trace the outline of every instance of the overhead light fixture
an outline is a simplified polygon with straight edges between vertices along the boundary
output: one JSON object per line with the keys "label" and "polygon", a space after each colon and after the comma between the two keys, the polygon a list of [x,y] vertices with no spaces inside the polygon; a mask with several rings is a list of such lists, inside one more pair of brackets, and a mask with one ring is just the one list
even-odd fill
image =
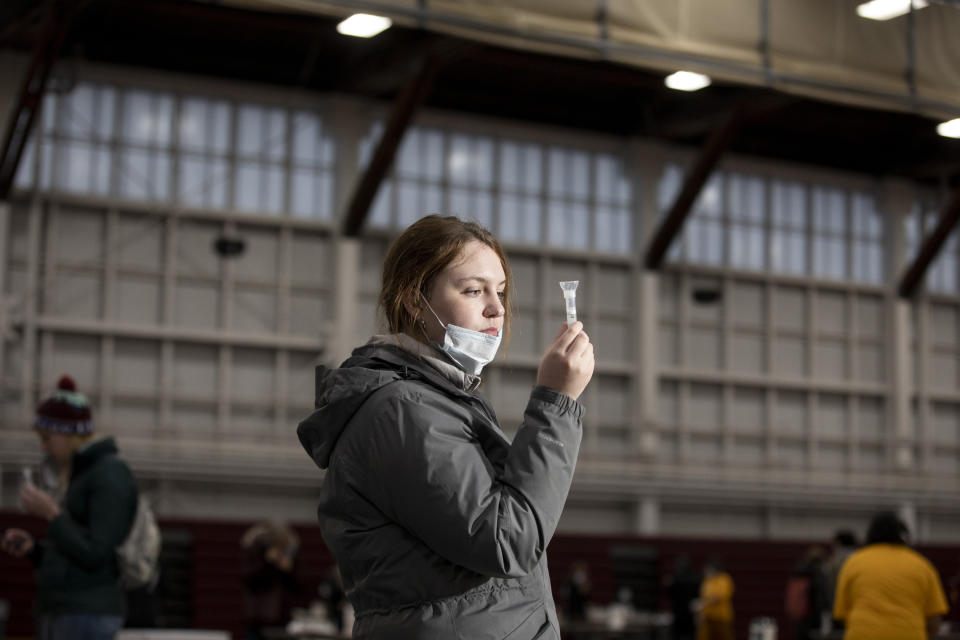
{"label": "overhead light fixture", "polygon": [[369,14],[357,13],[341,21],[337,26],[337,30],[340,34],[357,37],[368,38],[376,35],[388,28],[392,25],[392,20],[386,17]]}
{"label": "overhead light fixture", "polygon": [[[905,14],[910,11],[911,4],[911,0],[871,0],[857,6],[857,14],[864,18],[876,20],[888,20]],[[929,4],[928,0],[912,0],[914,10],[926,8]]]}
{"label": "overhead light fixture", "polygon": [[703,74],[687,71],[678,71],[665,78],[665,85],[671,89],[685,91],[696,91],[708,86],[712,83],[709,76]]}
{"label": "overhead light fixture", "polygon": [[960,117],[940,123],[937,127],[938,134],[945,137],[960,139]]}

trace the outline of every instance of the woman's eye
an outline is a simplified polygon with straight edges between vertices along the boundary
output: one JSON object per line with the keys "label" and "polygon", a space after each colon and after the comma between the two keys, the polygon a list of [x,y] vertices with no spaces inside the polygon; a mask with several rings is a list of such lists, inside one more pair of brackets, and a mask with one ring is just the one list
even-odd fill
{"label": "woman's eye", "polygon": [[500,300],[504,300],[506,295],[505,291],[498,291],[497,294]]}
{"label": "woman's eye", "polygon": [[480,294],[481,293],[481,289],[471,289],[473,290],[468,290],[465,292],[467,295],[476,296]]}

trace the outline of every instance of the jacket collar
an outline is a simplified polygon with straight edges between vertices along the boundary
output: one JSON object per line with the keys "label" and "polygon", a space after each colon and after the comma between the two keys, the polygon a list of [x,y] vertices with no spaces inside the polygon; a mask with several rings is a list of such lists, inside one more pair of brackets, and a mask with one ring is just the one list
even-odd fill
{"label": "jacket collar", "polygon": [[433,346],[423,343],[409,335],[400,333],[401,334],[373,335],[366,345],[391,345],[423,360],[441,374],[446,379],[459,389],[466,392],[475,391],[480,385],[482,381],[480,376],[468,374],[448,360],[444,354]]}
{"label": "jacket collar", "polygon": [[118,453],[115,441],[113,437],[103,437],[89,442],[75,452],[72,459],[71,468],[71,477],[75,476],[91,466],[100,459],[108,455],[114,455]]}

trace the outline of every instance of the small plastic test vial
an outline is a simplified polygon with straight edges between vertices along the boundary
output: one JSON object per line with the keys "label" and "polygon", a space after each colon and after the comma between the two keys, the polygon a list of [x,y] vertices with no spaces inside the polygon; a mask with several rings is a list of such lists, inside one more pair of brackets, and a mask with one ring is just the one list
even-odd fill
{"label": "small plastic test vial", "polygon": [[568,326],[573,324],[577,320],[576,305],[576,291],[579,281],[560,281],[559,284],[562,290],[565,303],[566,322]]}

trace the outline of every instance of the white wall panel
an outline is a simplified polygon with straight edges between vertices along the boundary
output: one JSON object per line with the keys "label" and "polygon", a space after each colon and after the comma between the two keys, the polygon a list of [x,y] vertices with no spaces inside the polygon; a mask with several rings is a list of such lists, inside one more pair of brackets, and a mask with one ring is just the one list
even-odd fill
{"label": "white wall panel", "polygon": [[843,292],[819,291],[817,295],[816,308],[816,325],[819,332],[833,334],[846,334],[847,320],[847,301],[846,296]]}
{"label": "white wall panel", "polygon": [[217,347],[210,345],[187,343],[176,343],[174,347],[173,370],[173,390],[177,397],[194,398],[213,398],[214,390],[218,388],[218,379],[219,351]]}
{"label": "white wall panel", "polygon": [[160,342],[155,340],[146,340],[123,338],[119,338],[114,340],[111,384],[118,392],[131,391],[150,395],[159,396],[161,391],[160,370]]}
{"label": "white wall panel", "polygon": [[862,397],[858,399],[857,422],[857,433],[859,438],[877,441],[885,440],[886,430],[885,405],[883,399],[870,397]]}
{"label": "white wall panel", "polygon": [[122,268],[136,268],[161,273],[163,269],[164,231],[165,218],[161,216],[153,216],[129,214],[122,214],[118,216],[116,245],[108,248],[114,253],[118,266]]}
{"label": "white wall panel", "polygon": [[[329,297],[314,291],[293,290],[290,294],[289,303],[290,307],[289,330],[291,334],[312,337],[316,337],[325,334],[327,324],[330,320],[330,308]],[[366,318],[364,317],[364,326],[366,326]]]}
{"label": "white wall panel", "polygon": [[175,291],[174,303],[175,311],[173,320],[175,325],[189,328],[212,329],[222,327],[221,293],[220,284],[213,282],[201,282],[178,279]]}
{"label": "white wall panel", "polygon": [[825,379],[842,380],[847,378],[849,374],[847,363],[847,344],[845,340],[821,339],[814,344],[814,376]]}
{"label": "white wall panel", "polygon": [[232,347],[232,364],[230,374],[230,396],[234,402],[257,402],[270,403],[274,393],[274,382],[276,378],[274,362],[274,351],[267,349]]}
{"label": "white wall panel", "polygon": [[806,376],[808,371],[806,339],[780,335],[775,338],[771,346],[772,350],[772,364],[774,373],[789,376]]}
{"label": "white wall panel", "polygon": [[684,365],[698,369],[720,369],[722,353],[721,355],[722,344],[720,331],[694,327],[688,330],[687,345],[684,361]]}
{"label": "white wall panel", "polygon": [[816,400],[816,411],[813,423],[814,433],[821,437],[833,439],[844,439],[849,431],[849,419],[847,414],[846,397],[839,394],[819,394]]}
{"label": "white wall panel", "polygon": [[858,346],[858,361],[857,366],[859,379],[868,382],[882,382],[887,379],[886,354],[885,344],[875,343],[860,343]]}
{"label": "white wall panel", "polygon": [[759,374],[765,371],[765,353],[763,336],[759,334],[736,333],[731,338],[731,351],[728,362],[730,370],[737,373],[752,374]]}
{"label": "white wall panel", "polygon": [[930,365],[929,378],[933,387],[939,390],[956,390],[960,389],[960,356],[955,352],[934,352],[929,359]]}
{"label": "white wall panel", "polygon": [[764,319],[766,292],[762,284],[749,282],[735,282],[733,286],[733,292],[731,304],[732,318],[735,326],[740,327],[761,328],[765,323]]}
{"label": "white wall panel", "polygon": [[930,309],[931,339],[934,344],[946,347],[960,347],[960,313],[955,305],[933,304]]}
{"label": "white wall panel", "polygon": [[781,286],[774,291],[774,327],[781,329],[789,329],[799,331],[804,329],[806,325],[806,316],[807,300],[805,291],[801,288]]}
{"label": "white wall panel", "polygon": [[[602,319],[598,321],[594,327],[585,326],[585,330],[590,337],[595,349],[595,357],[599,360],[606,362],[613,362],[626,363],[630,361],[633,352],[630,327],[628,321],[619,319]],[[588,322],[588,318],[583,315],[578,310],[578,320]],[[545,343],[542,347],[546,347]]]}
{"label": "white wall panel", "polygon": [[777,391],[775,411],[776,419],[776,430],[778,434],[785,435],[800,436],[806,433],[807,413],[807,402],[806,393],[790,391]]}
{"label": "white wall panel", "polygon": [[956,446],[960,444],[960,405],[949,403],[934,402],[931,407],[933,434],[933,441],[938,445]]}
{"label": "white wall panel", "polygon": [[250,286],[237,284],[234,289],[232,299],[233,308],[231,314],[231,328],[241,331],[275,333],[278,328],[278,319],[277,315],[278,307],[277,293],[275,288],[266,288],[262,286]]}
{"label": "white wall panel", "polygon": [[279,254],[279,237],[276,230],[268,230],[256,227],[240,226],[237,231],[237,235],[245,240],[245,250],[240,256],[230,259],[233,269],[233,276],[239,280],[248,280],[256,282],[276,282],[278,278]]}
{"label": "white wall panel", "polygon": [[630,271],[626,267],[601,266],[598,270],[595,298],[596,308],[601,311],[628,313],[633,308],[634,295],[632,294],[631,277]]}
{"label": "white wall panel", "polygon": [[631,406],[630,379],[624,376],[600,375],[595,375],[591,383],[596,385],[594,391],[596,395],[599,411],[603,417],[604,422],[609,422],[625,424],[630,422],[631,418],[630,413]]}
{"label": "white wall panel", "polygon": [[734,387],[731,415],[731,427],[735,432],[759,435],[763,430],[765,423],[765,391],[759,388],[743,387]]}
{"label": "white wall panel", "polygon": [[132,435],[143,437],[153,434],[157,427],[159,418],[158,411],[158,403],[154,400],[146,399],[122,398],[115,398],[112,405],[111,426],[107,428],[107,432],[112,432],[119,436],[119,445],[122,449],[124,435]]}
{"label": "white wall panel", "polygon": [[101,361],[101,349],[100,338],[91,336],[70,334],[63,334],[52,335],[52,348],[51,360],[42,362],[42,379],[52,381],[51,386],[63,374],[69,374],[77,381],[79,391],[91,395],[99,388],[100,372],[103,365]]}
{"label": "white wall panel", "polygon": [[102,213],[69,208],[62,208],[53,216],[55,233],[53,239],[53,248],[58,264],[81,264],[94,267],[102,264],[104,256],[104,217]]}
{"label": "white wall panel", "polygon": [[217,255],[213,249],[215,240],[221,235],[222,229],[219,223],[191,220],[182,220],[178,222],[177,233],[176,260],[177,272],[182,275],[201,276],[220,279],[221,265]]}
{"label": "white wall panel", "polygon": [[878,296],[862,296],[857,296],[857,308],[856,312],[857,322],[857,332],[860,338],[869,338],[880,339],[884,338],[887,324],[882,298]]}
{"label": "white wall panel", "polygon": [[56,270],[55,279],[52,283],[53,293],[50,307],[43,310],[48,314],[64,316],[72,318],[93,319],[98,319],[102,317],[103,299],[103,280],[101,274],[78,272],[68,268],[62,267]]}
{"label": "white wall panel", "polygon": [[141,325],[157,325],[162,319],[161,313],[163,296],[162,281],[157,276],[121,275],[117,279],[112,306],[114,318],[120,322]]}
{"label": "white wall panel", "polygon": [[691,383],[689,389],[687,413],[687,424],[700,430],[715,431],[719,429],[719,419],[722,415],[721,408],[721,387],[717,385]]}

